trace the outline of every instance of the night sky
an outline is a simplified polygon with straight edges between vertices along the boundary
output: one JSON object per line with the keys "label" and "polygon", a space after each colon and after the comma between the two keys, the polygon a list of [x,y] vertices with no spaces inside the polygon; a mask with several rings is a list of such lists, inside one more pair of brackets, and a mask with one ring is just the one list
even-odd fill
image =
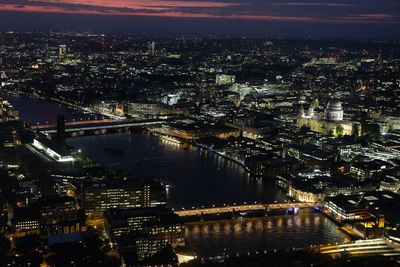
{"label": "night sky", "polygon": [[145,33],[208,34],[259,35],[269,35],[279,37],[370,38],[400,38],[400,0],[321,0],[317,1],[307,0],[190,0],[65,0],[0,0],[0,29],[33,30],[39,29],[70,30],[92,30],[110,32]]}

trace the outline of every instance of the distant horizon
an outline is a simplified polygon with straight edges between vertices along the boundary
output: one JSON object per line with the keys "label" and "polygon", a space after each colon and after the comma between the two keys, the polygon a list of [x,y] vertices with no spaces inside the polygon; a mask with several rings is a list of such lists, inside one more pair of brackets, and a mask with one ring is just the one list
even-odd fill
{"label": "distant horizon", "polygon": [[302,41],[332,41],[355,42],[386,42],[384,43],[400,42],[400,36],[394,38],[360,37],[356,38],[350,37],[342,37],[338,36],[334,37],[322,36],[281,35],[261,34],[249,34],[233,33],[229,34],[219,33],[178,33],[174,34],[168,33],[146,32],[132,32],[114,31],[110,30],[106,31],[102,30],[94,30],[88,29],[84,30],[80,29],[65,29],[61,28],[47,29],[26,29],[22,28],[18,29],[4,28],[0,27],[0,33],[32,34],[39,33],[61,33],[92,34],[102,35],[103,34],[108,37],[113,35],[128,36],[134,36],[148,38],[193,38],[216,39],[239,39],[243,38],[256,39],[267,39],[273,41],[283,41],[287,40]]}
{"label": "distant horizon", "polygon": [[56,27],[52,28],[40,27],[31,28],[25,27],[5,27],[0,24],[0,33],[14,32],[15,33],[48,33],[52,32],[57,33],[87,33],[111,35],[143,36],[144,37],[169,38],[189,37],[210,38],[251,38],[262,39],[262,38],[274,40],[293,40],[316,41],[346,41],[377,42],[381,41],[388,42],[393,42],[400,41],[400,36],[380,36],[358,35],[359,36],[321,35],[304,34],[272,33],[241,33],[205,32],[179,32],[171,33],[173,32],[151,31],[119,30],[88,28],[85,29],[72,27]]}

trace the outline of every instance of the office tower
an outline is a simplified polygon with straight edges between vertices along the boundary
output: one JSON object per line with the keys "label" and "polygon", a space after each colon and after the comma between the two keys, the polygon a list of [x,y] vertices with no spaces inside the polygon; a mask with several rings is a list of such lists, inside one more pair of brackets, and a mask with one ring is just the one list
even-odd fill
{"label": "office tower", "polygon": [[58,56],[60,61],[64,60],[68,52],[68,47],[65,45],[59,45],[59,51]]}

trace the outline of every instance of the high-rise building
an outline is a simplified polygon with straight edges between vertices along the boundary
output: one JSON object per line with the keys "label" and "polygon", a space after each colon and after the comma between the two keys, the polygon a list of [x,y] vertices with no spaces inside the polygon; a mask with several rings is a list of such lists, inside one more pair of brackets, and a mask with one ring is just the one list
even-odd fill
{"label": "high-rise building", "polygon": [[68,47],[65,45],[59,45],[58,57],[60,61],[64,60],[65,58],[68,53]]}
{"label": "high-rise building", "polygon": [[156,52],[156,43],[154,42],[150,42],[148,45],[148,54],[151,56],[155,56]]}

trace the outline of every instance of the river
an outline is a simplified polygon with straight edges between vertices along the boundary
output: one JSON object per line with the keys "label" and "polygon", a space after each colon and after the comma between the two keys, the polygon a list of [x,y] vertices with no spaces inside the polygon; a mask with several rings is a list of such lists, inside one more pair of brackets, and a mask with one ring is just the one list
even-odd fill
{"label": "river", "polygon": [[[272,203],[276,201],[281,202],[287,199],[285,195],[272,181],[265,181],[252,177],[238,164],[225,159],[210,151],[192,146],[188,148],[176,143],[164,140],[146,133],[118,133],[114,134],[95,136],[87,136],[76,138],[68,138],[67,143],[89,155],[94,160],[105,166],[115,169],[122,169],[134,175],[153,175],[160,178],[170,186],[168,193],[168,205],[174,208],[184,208],[250,202]],[[124,155],[116,155],[105,152],[104,147],[112,147],[125,151]]]}
{"label": "river", "polygon": [[[211,152],[195,147],[187,147],[144,133],[118,133],[106,135],[77,137],[68,139],[67,143],[75,148],[80,149],[92,159],[109,168],[124,170],[134,175],[152,175],[160,178],[171,186],[168,190],[168,205],[176,209],[195,207],[250,202],[262,202],[266,203],[279,202],[286,200],[284,192],[277,188],[273,181],[266,179],[257,179],[251,176],[238,164],[223,158]],[[303,212],[297,215],[293,215],[248,219],[240,218],[233,220],[191,223],[186,227],[185,234],[188,249],[195,252],[200,256],[219,255],[225,251],[231,253],[253,251],[278,248],[301,247],[313,244],[320,244],[337,242],[342,243],[346,237],[338,229],[336,225],[322,214]],[[58,114],[64,114],[67,119],[79,118],[80,115],[57,103],[39,99],[10,96],[6,98],[20,110],[21,118],[29,123],[54,123]],[[105,152],[104,147],[111,147],[123,150],[124,154],[118,155]]]}
{"label": "river", "polygon": [[32,125],[41,124],[39,125],[50,124],[55,124],[57,120],[57,115],[60,114],[66,115],[65,116],[66,121],[81,120],[87,119],[92,117],[94,115],[83,114],[77,111],[59,103],[43,99],[30,97],[23,95],[19,96],[6,94],[0,94],[0,98],[8,100],[14,107],[18,109],[21,119],[28,123]]}
{"label": "river", "polygon": [[294,247],[305,247],[312,245],[334,243],[343,243],[347,238],[337,227],[332,221],[320,213],[301,212],[297,215],[275,216],[264,218],[240,218],[232,220],[192,223],[187,225],[185,235],[188,250],[197,252],[199,256],[211,256],[220,255],[224,252],[230,254],[242,253],[278,249],[288,249]]}

